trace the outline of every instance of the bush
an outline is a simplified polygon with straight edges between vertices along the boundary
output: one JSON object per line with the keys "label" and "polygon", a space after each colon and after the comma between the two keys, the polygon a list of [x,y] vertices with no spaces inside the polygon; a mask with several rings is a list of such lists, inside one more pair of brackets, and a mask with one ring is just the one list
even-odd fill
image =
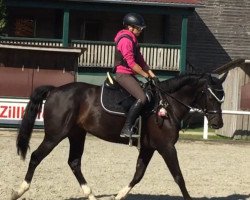
{"label": "bush", "polygon": [[0,34],[3,32],[6,26],[7,21],[6,20],[6,15],[7,17],[6,10],[5,0],[0,0]]}

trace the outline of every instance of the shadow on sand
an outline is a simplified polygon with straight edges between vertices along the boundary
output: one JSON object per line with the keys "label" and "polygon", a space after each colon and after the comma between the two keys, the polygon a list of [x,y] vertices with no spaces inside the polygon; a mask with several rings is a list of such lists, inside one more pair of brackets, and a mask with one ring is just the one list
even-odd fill
{"label": "shadow on sand", "polygon": [[[159,195],[153,195],[135,194],[131,194],[125,199],[128,200],[182,200],[184,199],[180,196]],[[212,198],[203,197],[193,198],[193,200],[250,200],[250,195],[232,194],[232,195],[221,197],[210,197]],[[98,195],[97,198],[101,200],[103,199],[108,200],[113,198],[111,197],[116,195],[114,195]],[[67,200],[86,200],[86,198],[71,198],[69,199],[64,199]]]}

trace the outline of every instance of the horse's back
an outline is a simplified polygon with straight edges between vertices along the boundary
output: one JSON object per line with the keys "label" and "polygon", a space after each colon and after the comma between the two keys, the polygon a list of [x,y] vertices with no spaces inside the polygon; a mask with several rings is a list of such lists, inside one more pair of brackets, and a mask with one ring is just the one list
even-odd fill
{"label": "horse's back", "polygon": [[93,101],[98,98],[98,94],[100,90],[100,86],[82,82],[73,82],[75,83],[71,83],[60,86],[51,91],[51,92],[47,98],[44,107],[44,123],[47,124],[52,124],[57,127],[63,126],[64,123],[68,120],[70,120],[78,116],[79,111],[83,103],[87,105],[86,101],[89,101],[89,99],[92,99]]}
{"label": "horse's back", "polygon": [[81,96],[88,92],[90,90],[95,90],[101,87],[99,86],[83,82],[73,82],[71,83],[70,83],[57,87],[52,91],[51,92],[47,99],[47,101],[50,101],[51,98],[54,98],[54,96],[57,96],[57,98],[65,98],[68,96],[72,98],[74,96]]}

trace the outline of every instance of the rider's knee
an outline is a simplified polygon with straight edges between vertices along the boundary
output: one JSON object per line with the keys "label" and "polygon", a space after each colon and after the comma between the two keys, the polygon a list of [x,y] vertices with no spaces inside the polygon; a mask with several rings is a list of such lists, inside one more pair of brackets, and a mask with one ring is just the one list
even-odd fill
{"label": "rider's knee", "polygon": [[147,101],[147,99],[146,95],[142,98],[140,98],[142,104],[145,105]]}
{"label": "rider's knee", "polygon": [[151,102],[152,97],[153,95],[151,91],[146,91],[145,94],[146,100],[145,104],[147,102]]}

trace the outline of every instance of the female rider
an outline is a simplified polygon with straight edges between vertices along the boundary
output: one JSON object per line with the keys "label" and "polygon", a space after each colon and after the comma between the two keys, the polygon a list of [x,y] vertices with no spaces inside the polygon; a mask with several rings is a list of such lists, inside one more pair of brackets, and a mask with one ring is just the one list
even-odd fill
{"label": "female rider", "polygon": [[136,13],[129,13],[123,18],[123,23],[124,29],[120,30],[115,37],[116,48],[115,61],[115,68],[116,78],[117,82],[131,94],[136,100],[129,110],[124,126],[121,132],[121,137],[128,137],[132,136],[133,132],[133,126],[135,122],[147,100],[146,95],[143,90],[140,86],[139,82],[135,75],[138,74],[146,78],[151,78],[156,81],[158,81],[154,73],[150,70],[143,57],[140,51],[137,39],[140,35],[142,31],[146,26],[145,22],[142,16]]}

